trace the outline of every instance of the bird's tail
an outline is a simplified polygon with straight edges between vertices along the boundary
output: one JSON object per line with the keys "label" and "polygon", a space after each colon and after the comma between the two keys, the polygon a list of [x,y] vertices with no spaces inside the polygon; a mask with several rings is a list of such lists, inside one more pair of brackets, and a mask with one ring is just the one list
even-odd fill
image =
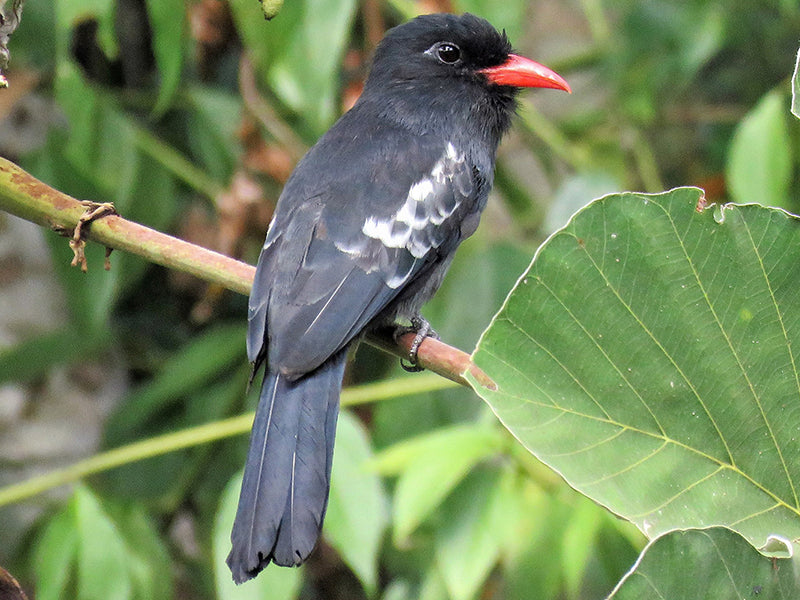
{"label": "bird's tail", "polygon": [[335,433],[341,385],[347,354],[342,350],[314,371],[295,381],[289,381],[284,375],[268,372],[265,376],[253,426],[237,511],[231,536],[232,548],[227,560],[235,582],[241,583],[255,576],[272,561],[281,566],[292,566],[301,564],[312,551],[319,536],[327,504]]}

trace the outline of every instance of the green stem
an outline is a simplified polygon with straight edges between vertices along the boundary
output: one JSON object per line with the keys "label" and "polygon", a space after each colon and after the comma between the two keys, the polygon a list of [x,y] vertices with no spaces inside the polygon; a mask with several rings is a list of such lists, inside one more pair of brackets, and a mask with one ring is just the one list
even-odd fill
{"label": "green stem", "polygon": [[580,3],[586,17],[586,21],[590,29],[594,42],[601,46],[605,46],[608,42],[611,36],[611,28],[604,12],[601,0],[581,0]]}
{"label": "green stem", "polygon": [[664,186],[660,174],[655,156],[649,143],[642,132],[636,130],[632,152],[635,163],[640,177],[646,191],[652,193],[660,192],[664,190]]}
{"label": "green stem", "polygon": [[575,169],[580,171],[588,169],[591,163],[587,152],[570,142],[567,137],[528,100],[522,100],[520,104],[519,116],[525,130],[539,138],[551,149],[553,153],[562,159]]}
{"label": "green stem", "polygon": [[[0,506],[21,501],[57,487],[128,464],[172,452],[247,433],[251,427],[254,414],[250,413],[142,440],[98,454],[65,467],[0,489]],[[455,383],[432,374],[405,377],[347,388],[342,393],[341,406],[351,406],[455,387]]]}
{"label": "green stem", "polygon": [[136,144],[140,150],[157,162],[197,192],[213,199],[217,198],[224,191],[222,186],[200,169],[187,160],[184,156],[142,127],[134,126]]}

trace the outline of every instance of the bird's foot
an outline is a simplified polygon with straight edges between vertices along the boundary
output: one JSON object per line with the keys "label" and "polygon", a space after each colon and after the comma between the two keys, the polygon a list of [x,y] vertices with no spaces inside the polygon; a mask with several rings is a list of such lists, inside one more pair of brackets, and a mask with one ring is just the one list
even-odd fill
{"label": "bird's foot", "polygon": [[400,326],[395,329],[393,336],[396,342],[402,335],[409,333],[414,333],[415,337],[411,345],[408,358],[409,364],[405,364],[402,358],[400,362],[402,368],[408,372],[419,372],[425,369],[418,365],[418,351],[421,344],[426,337],[431,337],[435,339],[439,339],[439,335],[432,329],[430,323],[422,317],[418,315],[411,319],[411,326]]}

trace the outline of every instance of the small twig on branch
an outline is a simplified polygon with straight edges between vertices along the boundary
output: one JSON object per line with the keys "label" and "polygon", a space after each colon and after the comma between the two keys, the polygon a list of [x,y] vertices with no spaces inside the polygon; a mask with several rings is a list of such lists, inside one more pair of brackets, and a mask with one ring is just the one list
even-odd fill
{"label": "small twig on branch", "polygon": [[[205,281],[216,284],[243,295],[249,295],[255,272],[254,267],[231,258],[132,222],[112,213],[93,223],[85,237],[109,248],[121,250],[140,256],[151,262],[173,269],[191,274]],[[0,157],[0,209],[58,232],[68,232],[71,237],[82,219],[86,219],[86,204],[44,184],[11,162]],[[469,371],[480,384],[491,389],[495,387],[491,379],[473,364],[468,354],[432,338],[426,338],[419,347],[417,364],[446,378],[466,386],[470,385],[461,374]],[[390,333],[368,335],[368,343],[402,358],[407,358],[415,336],[412,332],[401,337],[395,343]]]}
{"label": "small twig on branch", "polygon": [[[74,254],[71,266],[79,266],[84,273],[88,271],[88,266],[84,250],[89,227],[92,221],[105,216],[117,214],[116,210],[113,203],[97,203],[90,201],[82,201],[81,204],[86,207],[85,213],[81,216],[70,240],[69,245]],[[107,247],[104,265],[105,270],[110,270],[110,263],[109,259],[112,248]]]}
{"label": "small twig on branch", "polygon": [[280,119],[276,111],[265,99],[258,90],[254,66],[246,54],[241,57],[239,65],[239,89],[245,106],[250,112],[264,127],[289,153],[295,163],[301,159],[308,149],[300,137]]}

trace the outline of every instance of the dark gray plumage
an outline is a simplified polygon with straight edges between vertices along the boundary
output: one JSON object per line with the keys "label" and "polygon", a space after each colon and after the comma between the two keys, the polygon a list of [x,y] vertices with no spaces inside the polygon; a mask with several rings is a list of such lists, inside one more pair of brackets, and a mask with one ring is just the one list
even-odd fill
{"label": "dark gray plumage", "polygon": [[513,115],[516,85],[562,86],[518,79],[498,85],[494,69],[503,69],[511,56],[509,42],[487,22],[471,15],[428,15],[391,30],[377,48],[371,72],[359,102],[324,135],[298,165],[282,193],[260,257],[250,300],[248,354],[255,367],[267,366],[253,429],[228,562],[237,583],[253,577],[269,563],[296,565],[305,560],[317,541],[326,509],[340,389],[348,347],[367,329],[417,317],[421,305],[435,293],[459,243],[474,232],[491,187],[496,148]]}

